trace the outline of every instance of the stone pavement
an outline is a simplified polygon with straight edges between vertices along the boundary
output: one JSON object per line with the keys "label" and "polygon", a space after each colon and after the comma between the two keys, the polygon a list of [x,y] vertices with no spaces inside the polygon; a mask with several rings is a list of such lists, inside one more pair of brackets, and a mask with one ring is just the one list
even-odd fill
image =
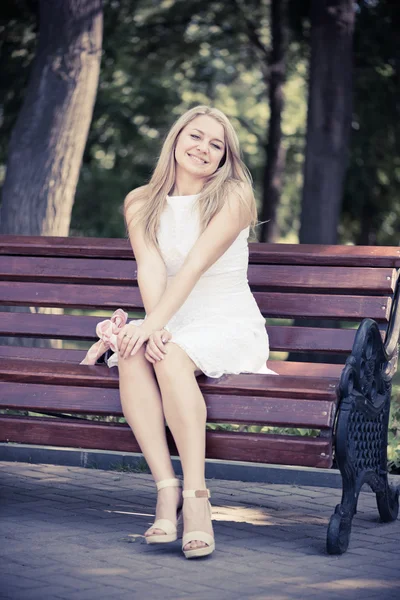
{"label": "stone pavement", "polygon": [[340,501],[340,490],[323,487],[302,487],[213,480],[208,481],[212,494],[213,514],[217,549],[211,557],[197,560],[185,560],[178,542],[162,546],[146,546],[142,534],[154,518],[155,487],[149,475],[71,467],[0,462],[0,553],[1,557],[0,600],[119,600],[123,599],[176,600],[264,600],[320,599],[327,600],[377,599],[388,600],[400,599],[400,522],[380,524],[373,494],[367,491],[361,493],[358,513],[353,521],[353,531],[349,550],[343,556],[328,556],[325,550],[326,526],[336,503]]}

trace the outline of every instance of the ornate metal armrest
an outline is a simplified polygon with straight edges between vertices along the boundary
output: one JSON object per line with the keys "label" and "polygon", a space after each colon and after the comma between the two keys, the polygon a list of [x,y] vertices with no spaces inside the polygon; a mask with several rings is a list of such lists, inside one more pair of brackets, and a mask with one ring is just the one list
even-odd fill
{"label": "ornate metal armrest", "polygon": [[340,379],[339,390],[340,398],[344,399],[355,393],[361,394],[371,406],[381,406],[383,399],[387,394],[393,374],[393,358],[397,355],[395,351],[390,359],[387,353],[377,323],[371,319],[364,319],[358,329],[354,342],[352,352],[348,358]]}

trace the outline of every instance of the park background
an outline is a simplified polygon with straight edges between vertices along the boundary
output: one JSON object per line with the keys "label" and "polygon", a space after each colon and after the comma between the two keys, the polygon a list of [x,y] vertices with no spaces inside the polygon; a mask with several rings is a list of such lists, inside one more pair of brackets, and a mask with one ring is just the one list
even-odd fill
{"label": "park background", "polygon": [[[175,119],[195,104],[210,104],[226,112],[238,132],[245,162],[252,173],[260,220],[268,222],[256,228],[259,241],[273,242],[384,245],[399,245],[400,217],[400,14],[396,0],[106,0],[3,0],[0,9],[0,183],[2,194],[0,209],[0,233],[33,235],[126,237],[122,209],[123,199],[130,190],[147,182],[157,159],[165,135]],[[400,469],[400,392],[397,384],[389,437],[391,466]]]}

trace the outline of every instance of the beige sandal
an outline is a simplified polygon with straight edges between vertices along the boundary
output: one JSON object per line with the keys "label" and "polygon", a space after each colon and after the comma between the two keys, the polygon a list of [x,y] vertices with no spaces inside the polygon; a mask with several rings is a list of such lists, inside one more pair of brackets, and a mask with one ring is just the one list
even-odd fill
{"label": "beige sandal", "polygon": [[[147,544],[157,544],[173,542],[179,538],[182,534],[183,522],[181,509],[178,509],[177,520],[176,525],[168,519],[157,519],[149,529],[162,529],[166,534],[153,534],[145,537]],[[178,479],[166,479],[168,480],[163,480],[156,483],[157,491],[167,487],[181,487],[181,481]]]}
{"label": "beige sandal", "polygon": [[[215,541],[213,536],[203,531],[191,531],[183,536],[182,543],[182,549],[186,558],[195,558],[210,555],[215,549]],[[202,498],[210,498],[210,491],[207,489],[203,490],[183,490],[182,494],[183,498],[191,497]],[[207,546],[188,550],[184,550],[185,545],[195,540],[203,542],[207,544]],[[210,502],[208,501],[209,513],[211,520],[212,512]]]}

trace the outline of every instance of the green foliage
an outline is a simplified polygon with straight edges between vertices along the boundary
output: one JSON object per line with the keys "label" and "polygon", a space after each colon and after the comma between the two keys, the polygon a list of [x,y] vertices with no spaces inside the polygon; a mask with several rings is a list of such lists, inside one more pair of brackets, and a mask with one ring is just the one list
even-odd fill
{"label": "green foliage", "polygon": [[0,188],[4,180],[6,159],[9,141],[11,133],[23,101],[30,70],[37,44],[37,21],[35,13],[26,8],[22,10],[18,10],[14,2],[6,1],[0,6],[0,132]]}
{"label": "green foliage", "polygon": [[[98,94],[72,217],[71,235],[121,236],[125,234],[121,212],[123,198],[129,190],[147,182],[154,167],[164,136],[175,119],[188,108],[199,103],[213,104],[228,114],[238,132],[245,160],[252,171],[257,198],[261,195],[262,178],[265,165],[264,147],[269,113],[266,82],[263,72],[267,58],[250,43],[244,19],[234,3],[173,0],[150,4],[145,1],[137,2],[134,10],[127,0],[116,2],[106,1],[103,59]],[[290,240],[298,219],[301,178],[302,150],[305,126],[305,62],[299,63],[294,46],[291,56],[292,69],[288,83],[287,102],[284,117],[284,142],[288,157],[288,170],[279,218],[283,235]],[[268,1],[253,0],[245,3],[239,2],[246,14],[256,24],[261,41],[269,48]]]}
{"label": "green foliage", "polygon": [[[269,0],[208,1],[164,0],[159,2],[120,0],[104,0],[104,43],[99,88],[72,215],[71,235],[117,237],[126,235],[121,209],[125,193],[149,180],[165,135],[172,123],[183,111],[197,103],[211,103],[225,111],[238,131],[245,159],[253,174],[256,197],[261,198],[269,109],[267,100],[268,80],[267,57],[270,45]],[[390,0],[358,0],[354,43],[354,109],[349,168],[346,180],[340,235],[342,242],[372,243],[397,245],[400,225],[399,103],[400,67],[397,6]],[[310,0],[289,0],[288,18],[290,29],[283,120],[283,143],[286,153],[283,193],[278,211],[278,221],[282,241],[297,242],[306,124],[306,107],[310,33]],[[4,177],[8,142],[23,99],[37,42],[37,0],[6,1],[0,6],[0,186]],[[266,52],[261,51],[251,39],[245,19],[253,23]]]}
{"label": "green foliage", "polygon": [[393,387],[392,402],[389,424],[388,445],[388,467],[391,472],[400,473],[400,385],[398,385]]}

